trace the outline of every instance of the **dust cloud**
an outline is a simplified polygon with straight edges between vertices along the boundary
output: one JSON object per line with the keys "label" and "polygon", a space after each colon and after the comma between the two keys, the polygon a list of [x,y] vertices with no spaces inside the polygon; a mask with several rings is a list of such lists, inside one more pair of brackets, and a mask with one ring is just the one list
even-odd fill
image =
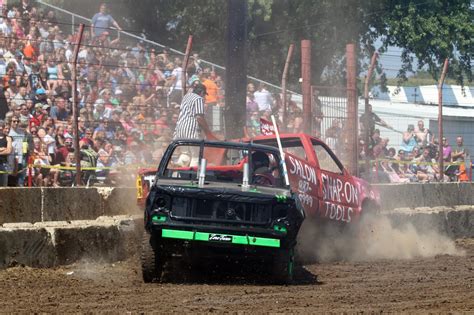
{"label": "dust cloud", "polygon": [[465,254],[463,250],[456,248],[454,240],[437,231],[417,229],[411,222],[399,222],[395,225],[386,215],[378,215],[378,216],[361,220],[359,224],[355,224],[353,228],[338,226],[324,226],[310,222],[305,222],[299,235],[298,256],[304,262],[345,260],[346,261],[366,261],[384,259],[408,259],[433,257],[439,255],[446,255],[461,256]]}

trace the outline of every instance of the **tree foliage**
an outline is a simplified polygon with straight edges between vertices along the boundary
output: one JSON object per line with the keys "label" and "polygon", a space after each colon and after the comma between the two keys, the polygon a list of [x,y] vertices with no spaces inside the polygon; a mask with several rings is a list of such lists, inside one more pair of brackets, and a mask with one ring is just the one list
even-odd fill
{"label": "tree foliage", "polygon": [[[364,71],[366,62],[377,48],[383,53],[389,45],[402,47],[402,66],[399,73],[400,81],[404,80],[409,72],[413,72],[414,56],[418,61],[418,68],[427,69],[435,80],[439,77],[440,70],[445,58],[450,60],[449,76],[461,83],[472,82],[472,72],[471,68],[474,36],[473,7],[469,0],[429,0],[425,1],[403,0],[248,0],[248,74],[276,83],[280,82],[281,75],[289,45],[293,43],[297,46],[290,71],[291,82],[296,82],[300,74],[300,42],[303,38],[312,40],[312,63],[313,83],[344,84],[345,71],[344,57],[346,43],[355,42],[359,48],[360,71]],[[108,4],[112,13],[125,29],[144,31],[148,38],[183,51],[189,34],[194,36],[193,50],[199,52],[202,58],[224,64],[227,4],[225,0],[201,0],[197,1],[181,0],[116,0]],[[98,8],[98,2],[90,0],[82,0],[80,6],[76,5],[76,12]],[[74,1],[64,1],[64,7],[74,6]]]}
{"label": "tree foliage", "polygon": [[389,13],[374,19],[372,23],[377,32],[383,39],[382,51],[391,45],[403,48],[402,56],[403,64],[399,77],[404,78],[407,71],[413,71],[413,54],[418,59],[418,70],[426,66],[433,78],[437,80],[439,78],[443,63],[446,58],[450,60],[449,76],[462,84],[466,80],[472,83],[472,73],[471,66],[474,48],[474,25],[472,17],[473,11],[469,0],[455,0],[450,1],[432,0],[423,2],[413,1],[398,1],[394,3],[388,3]]}

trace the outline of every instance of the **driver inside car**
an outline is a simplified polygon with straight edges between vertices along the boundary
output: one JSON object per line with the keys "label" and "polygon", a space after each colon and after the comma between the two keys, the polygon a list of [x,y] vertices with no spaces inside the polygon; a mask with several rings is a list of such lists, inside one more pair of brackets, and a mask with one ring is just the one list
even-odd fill
{"label": "driver inside car", "polygon": [[266,186],[273,186],[275,182],[275,179],[270,168],[270,159],[266,153],[259,151],[255,151],[257,152],[252,153],[252,157],[253,179],[253,183]]}

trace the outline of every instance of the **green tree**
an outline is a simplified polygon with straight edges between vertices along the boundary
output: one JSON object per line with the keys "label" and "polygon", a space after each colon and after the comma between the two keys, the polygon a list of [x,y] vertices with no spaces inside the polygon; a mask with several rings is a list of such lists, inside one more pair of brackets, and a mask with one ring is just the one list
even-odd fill
{"label": "green tree", "polygon": [[[450,64],[448,76],[460,83],[472,82],[472,72],[471,68],[474,36],[473,7],[469,0],[430,0],[424,1],[401,0],[248,0],[249,74],[279,84],[289,44],[294,42],[298,48],[302,39],[312,39],[312,62],[313,84],[344,84],[345,72],[345,45],[350,42],[358,43],[360,62],[359,71],[365,71],[365,63],[375,50],[377,41],[382,41],[381,53],[389,46],[402,47],[402,64],[399,74],[399,82],[406,80],[408,74],[417,70],[413,68],[414,55],[418,61],[418,68],[426,69],[436,81],[445,58],[449,58]],[[199,52],[203,58],[223,65],[225,53],[226,0],[202,0],[198,1],[180,0],[117,0],[109,3],[111,12],[123,28],[145,33],[148,38],[183,51],[189,34],[194,36],[193,51]],[[64,7],[90,16],[97,11],[99,2],[90,0],[84,0],[79,3],[72,1],[63,1]],[[296,49],[290,72],[293,84],[300,75],[300,50]]]}
{"label": "green tree", "polygon": [[472,71],[471,66],[474,48],[473,44],[474,36],[473,7],[469,0],[454,0],[450,1],[432,0],[430,1],[386,1],[387,12],[381,16],[375,15],[371,24],[375,30],[375,34],[382,37],[383,41],[382,51],[391,45],[403,48],[402,57],[403,62],[399,77],[404,80],[408,71],[413,71],[413,56],[416,56],[419,70],[426,66],[433,79],[438,80],[444,60],[448,57],[450,64],[448,75],[459,83],[464,84],[466,80],[472,83]]}

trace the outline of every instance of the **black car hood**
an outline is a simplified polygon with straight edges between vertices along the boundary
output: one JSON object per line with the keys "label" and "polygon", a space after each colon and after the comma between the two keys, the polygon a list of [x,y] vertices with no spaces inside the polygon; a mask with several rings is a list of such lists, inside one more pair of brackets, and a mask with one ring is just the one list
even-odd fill
{"label": "black car hood", "polygon": [[152,190],[153,190],[175,196],[191,197],[201,199],[220,199],[238,202],[265,203],[276,203],[284,201],[288,199],[293,199],[291,192],[287,189],[267,187],[257,186],[251,186],[247,191],[243,191],[240,185],[223,183],[210,182],[205,184],[202,188],[198,187],[196,183],[186,182],[179,180],[166,180],[160,179],[155,185]]}

